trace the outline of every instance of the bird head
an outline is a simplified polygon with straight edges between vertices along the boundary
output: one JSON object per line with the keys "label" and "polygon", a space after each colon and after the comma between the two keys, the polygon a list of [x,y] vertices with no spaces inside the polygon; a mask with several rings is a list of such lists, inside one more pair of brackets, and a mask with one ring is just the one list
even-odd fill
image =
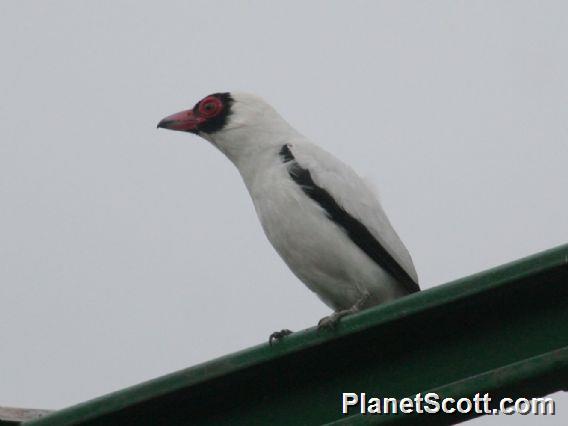
{"label": "bird head", "polygon": [[194,133],[209,141],[226,155],[235,163],[244,156],[249,157],[259,150],[274,145],[281,144],[297,133],[268,103],[258,96],[246,93],[213,93],[197,102],[193,108],[176,113],[166,117],[159,122],[157,127],[173,130]]}
{"label": "bird head", "polygon": [[215,93],[204,98],[195,104],[193,108],[176,113],[166,117],[159,122],[157,128],[164,128],[172,130],[189,132],[197,134],[201,132],[211,134],[220,131],[226,127],[232,112],[232,107],[234,100],[230,93]]}

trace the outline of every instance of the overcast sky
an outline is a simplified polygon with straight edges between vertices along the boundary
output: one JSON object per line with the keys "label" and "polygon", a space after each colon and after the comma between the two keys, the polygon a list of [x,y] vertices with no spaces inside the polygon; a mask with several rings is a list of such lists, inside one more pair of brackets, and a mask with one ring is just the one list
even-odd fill
{"label": "overcast sky", "polygon": [[[568,167],[568,4],[562,1],[411,1],[277,2],[181,1],[114,1],[1,1],[0,6],[0,303],[0,405],[58,409],[265,341],[270,332],[283,328],[300,329],[312,326],[330,311],[292,275],[266,240],[244,186],[234,166],[206,142],[192,135],[156,130],[156,123],[164,116],[190,106],[210,92],[238,90],[257,93],[271,102],[291,124],[317,143],[342,158],[377,186],[388,215],[413,256],[423,289],[568,242]],[[472,424],[534,424],[534,418],[476,419]],[[560,415],[541,423],[562,425],[568,416],[568,396],[558,395]]]}

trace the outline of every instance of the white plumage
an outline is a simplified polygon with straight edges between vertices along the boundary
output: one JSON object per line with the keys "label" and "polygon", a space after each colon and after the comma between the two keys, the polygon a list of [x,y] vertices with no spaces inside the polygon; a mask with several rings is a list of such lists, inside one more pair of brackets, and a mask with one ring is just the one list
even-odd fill
{"label": "white plumage", "polygon": [[170,116],[160,122],[159,127],[195,132],[209,141],[229,158],[238,169],[250,194],[266,236],[294,274],[337,313],[325,320],[324,324],[334,324],[342,315],[394,299],[418,290],[418,278],[410,255],[391,225],[374,192],[350,167],[329,153],[309,141],[285,121],[271,106],[255,95],[240,93],[210,95],[192,109]]}

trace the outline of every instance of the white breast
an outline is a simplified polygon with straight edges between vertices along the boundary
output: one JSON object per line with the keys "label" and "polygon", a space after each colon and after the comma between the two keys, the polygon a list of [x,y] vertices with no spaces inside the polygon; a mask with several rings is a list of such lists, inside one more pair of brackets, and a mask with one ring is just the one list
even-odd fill
{"label": "white breast", "polygon": [[254,162],[250,167],[242,164],[239,168],[254,203],[255,208],[263,228],[269,240],[294,274],[334,310],[347,309],[368,293],[372,295],[368,306],[387,301],[402,295],[401,290],[395,281],[350,240],[346,233],[326,216],[324,211],[316,202],[309,198],[291,178],[275,147],[268,147],[265,153],[255,155]]}

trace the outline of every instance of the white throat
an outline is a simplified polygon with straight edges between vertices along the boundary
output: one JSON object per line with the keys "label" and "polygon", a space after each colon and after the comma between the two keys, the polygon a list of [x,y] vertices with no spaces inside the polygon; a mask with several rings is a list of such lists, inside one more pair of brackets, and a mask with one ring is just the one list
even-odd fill
{"label": "white throat", "polygon": [[267,150],[287,143],[292,140],[303,139],[302,135],[280,116],[276,110],[260,98],[254,95],[238,93],[233,94],[234,102],[231,108],[231,114],[225,127],[221,130],[212,134],[199,134],[204,138],[209,141],[228,157],[239,170]]}

